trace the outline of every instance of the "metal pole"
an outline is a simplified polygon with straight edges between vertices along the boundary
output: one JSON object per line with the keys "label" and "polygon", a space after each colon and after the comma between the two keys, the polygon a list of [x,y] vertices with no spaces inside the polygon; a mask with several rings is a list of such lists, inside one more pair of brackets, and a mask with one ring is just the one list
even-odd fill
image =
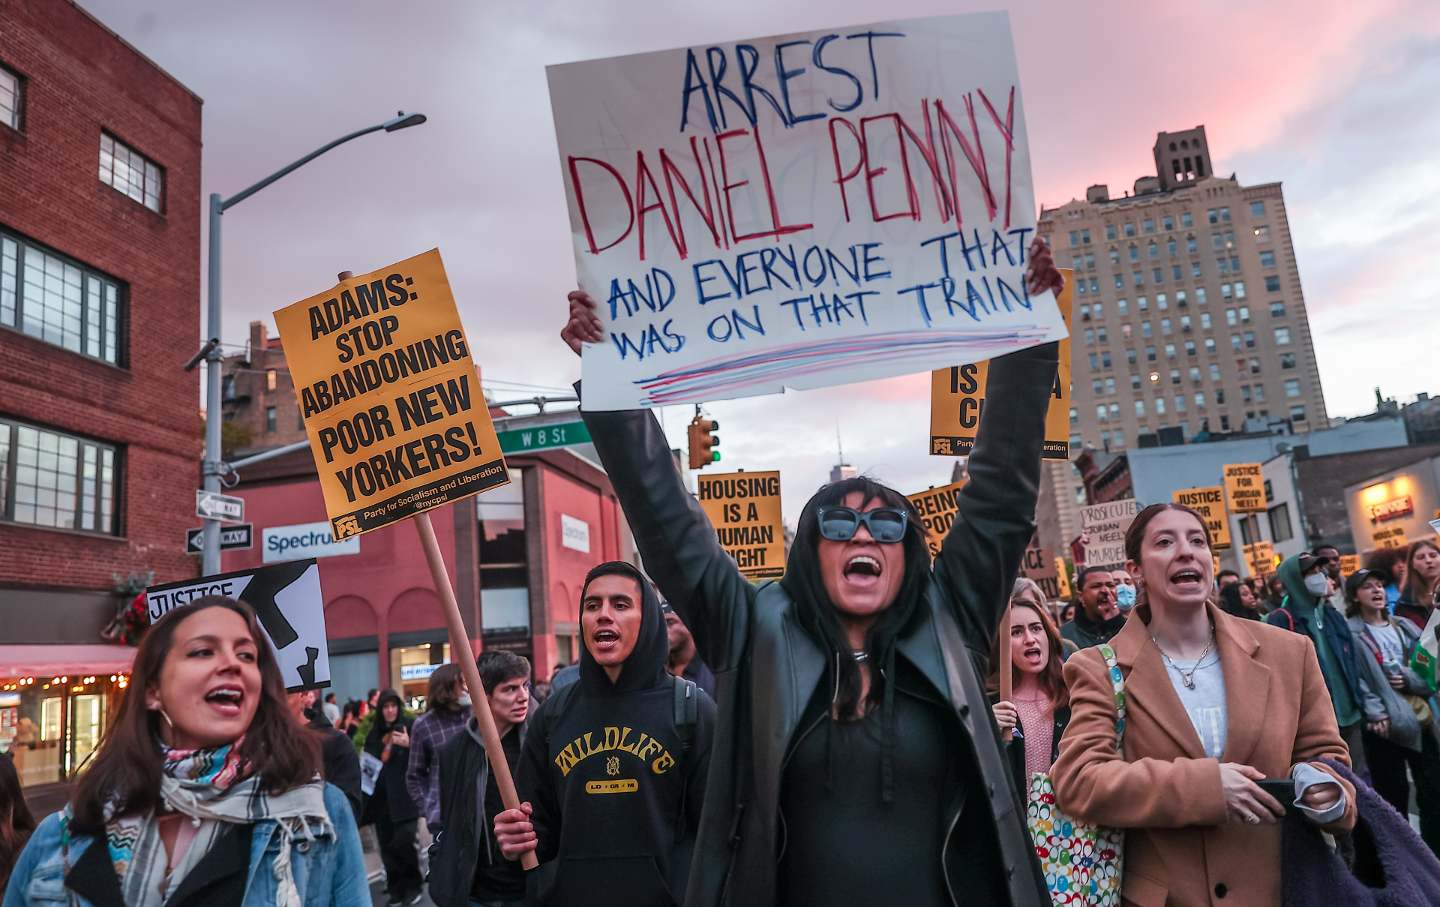
{"label": "metal pole", "polygon": [[[205,454],[202,469],[202,488],[208,492],[220,492],[221,431],[222,417],[221,410],[222,364],[223,352],[217,343],[207,354],[206,377],[207,385]],[[209,216],[207,298],[207,335],[212,338],[221,337],[220,239],[222,203],[220,194],[212,193],[210,197]],[[220,523],[219,519],[205,518],[202,524],[202,577],[220,573]]]}

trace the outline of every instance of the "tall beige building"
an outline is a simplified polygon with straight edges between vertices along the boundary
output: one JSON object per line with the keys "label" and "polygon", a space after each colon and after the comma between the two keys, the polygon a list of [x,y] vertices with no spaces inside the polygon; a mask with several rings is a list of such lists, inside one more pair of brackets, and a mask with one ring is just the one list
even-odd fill
{"label": "tall beige building", "polygon": [[1278,182],[1249,186],[1214,174],[1203,125],[1183,132],[1159,133],[1153,150],[1158,175],[1136,179],[1133,192],[1113,199],[1106,185],[1090,186],[1085,199],[1042,210],[1038,231],[1050,241],[1058,265],[1075,268],[1071,444],[1114,450],[1189,439],[1198,434],[1272,430],[1287,425],[1298,431],[1327,427],[1328,421],[1282,191]]}

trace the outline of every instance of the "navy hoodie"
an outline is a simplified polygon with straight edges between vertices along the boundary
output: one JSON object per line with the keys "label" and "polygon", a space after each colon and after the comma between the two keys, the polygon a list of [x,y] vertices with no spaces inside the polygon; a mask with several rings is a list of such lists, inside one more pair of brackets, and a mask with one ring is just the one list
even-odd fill
{"label": "navy hoodie", "polygon": [[636,579],[642,591],[642,621],[635,648],[614,683],[582,643],[579,682],[551,695],[535,713],[522,750],[518,782],[522,799],[532,804],[541,870],[534,881],[537,902],[548,907],[671,907],[682,900],[703,798],[715,715],[714,702],[698,688],[698,719],[688,753],[675,720],[675,681],[667,671],[668,643],[658,594],[633,565],[612,561],[594,568],[586,578],[586,589],[596,576],[618,574]]}

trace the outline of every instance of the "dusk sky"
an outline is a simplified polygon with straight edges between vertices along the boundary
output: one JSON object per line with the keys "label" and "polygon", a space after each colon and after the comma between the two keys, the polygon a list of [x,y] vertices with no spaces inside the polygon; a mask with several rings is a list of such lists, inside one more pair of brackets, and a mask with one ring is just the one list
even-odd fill
{"label": "dusk sky", "polygon": [[[1375,385],[1405,403],[1419,391],[1440,391],[1431,375],[1440,332],[1428,319],[1440,297],[1424,243],[1440,233],[1440,21],[1430,0],[1162,3],[978,3],[931,0],[702,4],[621,2],[216,3],[146,0],[83,0],[84,7],[204,99],[204,193],[232,194],[318,145],[403,110],[427,114],[424,127],[359,139],[309,165],[225,214],[223,269],[226,344],[244,345],[248,323],[281,306],[328,288],[339,270],[367,271],[439,245],[487,388],[501,398],[566,392],[580,365],[557,337],[576,275],[545,75],[546,64],[886,20],[1008,7],[1015,36],[1039,202],[1057,206],[1103,181],[1115,196],[1155,168],[1150,154],[1156,132],[1206,125],[1215,171],[1249,184],[1282,181],[1329,415],[1356,415],[1373,409]],[[707,406],[722,425],[723,468],[781,469],[788,523],[835,462],[837,424],[848,462],[907,492],[948,481],[952,460],[927,457],[929,379],[914,377]],[[664,413],[672,444],[681,447],[691,407],[674,406]]]}

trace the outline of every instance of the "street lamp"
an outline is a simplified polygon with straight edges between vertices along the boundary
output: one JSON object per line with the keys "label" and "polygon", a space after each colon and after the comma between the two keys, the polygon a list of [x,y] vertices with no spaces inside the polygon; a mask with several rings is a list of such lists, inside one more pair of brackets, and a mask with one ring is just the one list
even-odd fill
{"label": "street lamp", "polygon": [[[345,135],[315,150],[227,199],[214,192],[209,196],[209,236],[207,292],[207,323],[209,340],[203,353],[207,364],[207,376],[205,457],[202,466],[203,489],[208,492],[219,492],[226,468],[221,459],[221,351],[218,338],[221,334],[220,271],[220,217],[228,209],[333,148],[357,138],[378,131],[392,132],[426,123],[424,114],[399,111],[396,116],[378,124]],[[220,520],[206,517],[202,524],[202,575],[212,575],[220,571]]]}

